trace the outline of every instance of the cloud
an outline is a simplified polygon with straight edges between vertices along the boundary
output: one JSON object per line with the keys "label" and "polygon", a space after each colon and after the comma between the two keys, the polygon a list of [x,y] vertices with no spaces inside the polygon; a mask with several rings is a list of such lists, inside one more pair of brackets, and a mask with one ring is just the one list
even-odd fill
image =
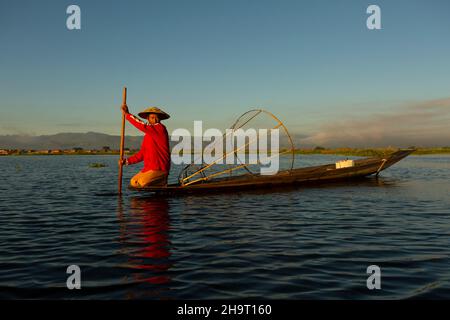
{"label": "cloud", "polygon": [[301,140],[301,145],[317,145],[329,147],[375,147],[396,146],[400,147],[411,146],[450,146],[450,98],[407,103],[399,106],[394,110],[388,113],[370,115],[364,118],[351,115],[347,115],[341,119],[326,124],[321,127],[318,132],[313,133],[307,138]]}

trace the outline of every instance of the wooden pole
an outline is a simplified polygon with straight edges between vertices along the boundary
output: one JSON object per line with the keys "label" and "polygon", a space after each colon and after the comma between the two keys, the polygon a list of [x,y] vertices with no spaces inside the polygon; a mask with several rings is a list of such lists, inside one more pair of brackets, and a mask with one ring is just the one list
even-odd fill
{"label": "wooden pole", "polygon": [[[122,123],[121,134],[120,155],[119,176],[118,187],[118,191],[119,195],[122,194],[122,177],[123,167],[122,162],[124,154],[124,145],[125,125],[125,114],[122,110]],[[127,92],[127,88],[125,86],[123,89],[123,98],[122,105],[126,105]]]}

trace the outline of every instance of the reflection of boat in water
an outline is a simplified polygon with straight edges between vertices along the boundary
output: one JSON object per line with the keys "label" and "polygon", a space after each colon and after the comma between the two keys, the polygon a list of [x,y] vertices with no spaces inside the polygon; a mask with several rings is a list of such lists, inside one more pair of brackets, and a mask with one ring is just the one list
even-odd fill
{"label": "reflection of boat in water", "polygon": [[408,149],[395,152],[385,157],[375,157],[362,159],[340,163],[294,169],[282,171],[275,175],[260,175],[249,173],[237,176],[212,179],[204,179],[198,183],[185,185],[180,183],[168,185],[167,187],[149,187],[135,190],[157,193],[158,194],[197,194],[211,192],[233,192],[247,189],[264,189],[297,185],[305,186],[336,182],[376,175],[406,157],[414,151],[414,149]]}
{"label": "reflection of boat in water", "polygon": [[123,246],[122,251],[127,257],[127,262],[125,267],[139,271],[132,274],[133,281],[157,284],[168,283],[171,279],[166,275],[166,271],[170,269],[171,263],[167,260],[170,256],[170,242],[168,236],[168,231],[170,227],[169,209],[169,205],[166,199],[153,199],[138,197],[132,197],[130,203],[130,211],[124,214],[122,203],[119,204],[120,241]]}

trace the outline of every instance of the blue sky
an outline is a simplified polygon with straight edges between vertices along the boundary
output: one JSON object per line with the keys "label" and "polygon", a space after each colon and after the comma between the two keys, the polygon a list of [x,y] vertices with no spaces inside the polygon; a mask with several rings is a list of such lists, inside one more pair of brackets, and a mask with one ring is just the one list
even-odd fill
{"label": "blue sky", "polygon": [[[338,121],[364,122],[378,115],[403,114],[428,101],[445,101],[450,95],[450,1],[274,1],[196,1],[12,1],[0,0],[0,134],[44,134],[93,131],[120,134],[120,115],[121,89],[125,84],[128,88],[128,105],[134,114],[151,105],[162,106],[172,117],[166,124],[170,131],[179,127],[191,128],[193,120],[203,120],[207,127],[225,128],[240,114],[253,107],[264,107],[279,116],[293,133],[316,135]],[[371,4],[380,5],[382,17],[382,30],[371,31],[366,28],[366,8]],[[70,31],[66,29],[66,9],[72,3],[81,7],[82,30]],[[442,129],[433,122],[429,124],[437,135]],[[139,134],[127,126],[128,134]]]}

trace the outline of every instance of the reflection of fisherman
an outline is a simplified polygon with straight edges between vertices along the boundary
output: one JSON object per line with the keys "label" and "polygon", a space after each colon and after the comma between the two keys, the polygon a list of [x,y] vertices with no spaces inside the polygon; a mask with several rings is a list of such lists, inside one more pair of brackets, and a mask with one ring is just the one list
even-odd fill
{"label": "reflection of fisherman", "polygon": [[159,122],[170,117],[168,114],[156,107],[151,107],[137,114],[142,118],[148,120],[147,124],[142,121],[135,116],[129,113],[127,105],[123,105],[122,110],[126,115],[126,119],[138,129],[146,134],[145,135],[139,152],[128,158],[122,160],[122,165],[130,165],[144,161],[144,168],[131,179],[130,183],[132,187],[139,188],[150,186],[163,186],[167,185],[167,179],[170,169],[170,153],[168,133],[166,127]]}
{"label": "reflection of fisherman", "polygon": [[133,220],[138,221],[143,230],[136,231],[135,235],[137,235],[144,241],[145,247],[142,248],[138,254],[139,256],[149,258],[166,258],[170,256],[169,248],[170,243],[168,235],[170,222],[169,209],[169,204],[167,199],[152,199],[135,197],[131,199],[130,205],[131,213]]}
{"label": "reflection of fisherman", "polygon": [[[118,215],[120,226],[120,236],[119,240],[122,246],[122,251],[127,259],[127,265],[128,269],[124,271],[130,273],[123,277],[124,281],[131,279],[138,282],[143,281],[153,284],[163,284],[168,283],[172,280],[167,272],[172,266],[170,259],[171,253],[171,245],[169,237],[170,225],[170,218],[169,213],[170,207],[167,199],[160,198],[131,197],[130,203],[126,218],[124,217],[125,213],[121,202],[119,202],[118,211]],[[163,299],[161,288],[154,290],[151,289],[155,287],[146,287],[143,292],[133,289],[133,295],[139,294],[146,295],[156,295]]]}

